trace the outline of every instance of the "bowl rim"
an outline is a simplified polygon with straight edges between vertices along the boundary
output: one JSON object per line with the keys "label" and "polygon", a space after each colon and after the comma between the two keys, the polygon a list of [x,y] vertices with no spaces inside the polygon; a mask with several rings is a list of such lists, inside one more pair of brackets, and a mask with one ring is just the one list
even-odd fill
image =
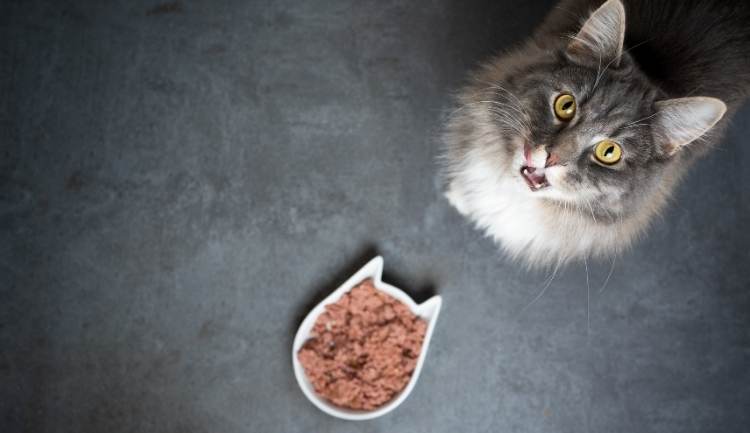
{"label": "bowl rim", "polygon": [[[418,379],[428,351],[432,335],[442,304],[442,296],[436,295],[420,304],[416,304],[411,297],[402,290],[382,281],[382,274],[384,263],[382,256],[376,256],[356,272],[340,286],[314,307],[310,311],[300,325],[295,336],[292,349],[292,360],[295,377],[304,395],[318,408],[329,415],[346,420],[366,420],[376,418],[389,413],[401,404],[406,399],[413,389]],[[406,304],[412,313],[426,320],[428,325],[418,360],[408,384],[397,396],[382,406],[370,411],[353,410],[339,407],[334,405],[316,394],[305,373],[303,368],[296,355],[299,350],[307,340],[315,321],[324,310],[326,305],[336,302],[355,286],[368,278],[372,279],[376,288]]]}

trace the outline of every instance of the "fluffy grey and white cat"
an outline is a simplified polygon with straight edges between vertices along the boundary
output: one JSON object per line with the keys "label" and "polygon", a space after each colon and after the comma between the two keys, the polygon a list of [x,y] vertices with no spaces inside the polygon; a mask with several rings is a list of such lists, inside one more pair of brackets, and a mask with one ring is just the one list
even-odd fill
{"label": "fluffy grey and white cat", "polygon": [[531,265],[558,265],[574,259],[615,254],[632,244],[664,206],[672,190],[694,160],[716,142],[729,117],[748,96],[750,87],[750,2],[743,1],[700,0],[650,1],[646,0],[610,1],[573,0],[561,2],[531,39],[516,50],[491,60],[473,74],[457,98],[458,108],[449,116],[444,135],[443,173],[449,202],[499,243],[505,251]]}

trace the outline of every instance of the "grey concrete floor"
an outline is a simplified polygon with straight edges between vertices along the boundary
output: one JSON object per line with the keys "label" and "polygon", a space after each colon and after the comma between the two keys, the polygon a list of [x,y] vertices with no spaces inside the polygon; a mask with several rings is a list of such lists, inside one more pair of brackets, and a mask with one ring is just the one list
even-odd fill
{"label": "grey concrete floor", "polygon": [[[524,312],[519,311],[535,297],[548,274],[521,270],[454,212],[439,194],[434,164],[441,113],[465,72],[489,54],[524,38],[552,5],[552,1],[247,1],[116,1],[0,1],[0,432],[741,432],[750,427],[750,321],[748,145],[750,110],[742,110],[720,148],[697,165],[649,236],[616,262],[608,286],[599,291],[611,266],[606,260],[590,263],[590,297],[583,265],[574,265],[561,272],[541,299]],[[421,379],[410,398],[393,414],[367,423],[342,422],[317,411],[302,395],[292,375],[290,347],[296,325],[309,308],[377,252],[386,258],[386,278],[422,299],[434,291],[444,295],[444,307]]]}

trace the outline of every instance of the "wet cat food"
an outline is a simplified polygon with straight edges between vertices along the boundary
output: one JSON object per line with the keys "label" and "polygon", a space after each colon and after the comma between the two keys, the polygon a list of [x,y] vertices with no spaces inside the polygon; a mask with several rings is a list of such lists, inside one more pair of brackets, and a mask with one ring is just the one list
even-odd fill
{"label": "wet cat food", "polygon": [[334,303],[327,305],[324,312],[316,320],[309,338],[298,352],[297,356],[317,394],[338,406],[358,410],[373,410],[387,403],[406,387],[416,366],[428,324],[424,320],[413,314],[406,305],[375,288],[372,280],[368,279],[356,286]]}

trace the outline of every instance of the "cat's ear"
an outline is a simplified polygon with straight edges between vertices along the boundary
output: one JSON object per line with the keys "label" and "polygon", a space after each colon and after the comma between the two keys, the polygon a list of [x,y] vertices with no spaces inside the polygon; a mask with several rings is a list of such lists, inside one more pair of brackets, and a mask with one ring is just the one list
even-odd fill
{"label": "cat's ear", "polygon": [[568,55],[576,59],[581,59],[586,61],[614,67],[619,66],[624,44],[625,26],[625,10],[621,0],[608,0],[595,11],[591,15],[583,25],[580,31],[573,38],[567,49]]}
{"label": "cat's ear", "polygon": [[700,137],[713,127],[723,116],[727,109],[725,103],[718,99],[710,97],[686,97],[655,102],[655,107],[657,111],[652,128],[655,138],[668,155],[672,155],[688,144]]}

